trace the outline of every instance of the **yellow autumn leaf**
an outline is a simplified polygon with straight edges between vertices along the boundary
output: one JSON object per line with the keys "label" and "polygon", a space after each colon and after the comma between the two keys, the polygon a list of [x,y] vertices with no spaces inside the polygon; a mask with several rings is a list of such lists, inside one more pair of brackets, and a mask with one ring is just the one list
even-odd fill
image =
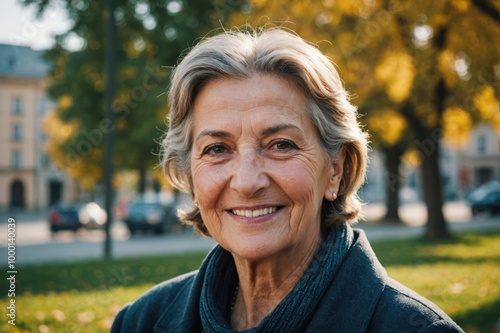
{"label": "yellow autumn leaf", "polygon": [[405,119],[399,113],[392,109],[384,109],[380,114],[374,117],[369,118],[368,123],[369,128],[371,132],[381,139],[386,145],[392,146],[396,144],[401,138],[407,128],[407,124]]}
{"label": "yellow autumn leaf", "polygon": [[464,147],[469,141],[469,135],[471,131],[473,126],[473,122],[471,117],[469,113],[463,109],[454,107],[446,109],[443,115],[443,130],[444,138],[447,142],[453,146],[457,147]]}
{"label": "yellow autumn leaf", "polygon": [[322,0],[322,4],[325,8],[329,8],[333,7],[334,3],[335,5],[335,0]]}
{"label": "yellow autumn leaf", "polygon": [[66,319],[66,315],[61,310],[57,309],[53,309],[52,311],[52,315],[55,320],[61,322],[65,321]]}
{"label": "yellow autumn leaf", "polygon": [[442,74],[447,86],[452,88],[458,82],[458,78],[453,68],[453,64],[455,60],[455,56],[453,52],[449,50],[445,50],[439,54],[438,59],[438,65],[440,73]]}
{"label": "yellow autumn leaf", "polygon": [[348,15],[358,15],[364,10],[367,8],[366,3],[365,1],[357,0],[353,1],[338,1],[337,4],[339,10],[344,13]]}
{"label": "yellow autumn leaf", "polygon": [[127,57],[132,58],[136,58],[140,56],[140,52],[138,51],[134,45],[133,41],[129,41],[125,44],[125,48],[124,49],[127,56]]}
{"label": "yellow autumn leaf", "polygon": [[84,324],[92,322],[95,318],[95,316],[93,312],[88,311],[86,312],[82,312],[77,314],[76,317],[76,321],[80,324]]}
{"label": "yellow autumn leaf", "polygon": [[413,168],[418,168],[422,162],[422,154],[418,151],[415,149],[410,149],[403,154],[402,161],[405,165],[410,167]]}
{"label": "yellow autumn leaf", "polygon": [[38,327],[38,332],[41,333],[50,333],[50,328],[46,325],[43,324]]}
{"label": "yellow autumn leaf", "polygon": [[480,119],[489,123],[498,131],[500,131],[500,104],[495,95],[494,88],[490,86],[483,86],[479,91],[474,97],[474,105],[479,115]]}
{"label": "yellow autumn leaf", "polygon": [[114,321],[114,317],[111,317],[109,316],[104,318],[99,322],[99,326],[101,326],[103,328],[108,330],[111,329],[112,325]]}
{"label": "yellow autumn leaf", "polygon": [[124,78],[135,78],[139,74],[137,68],[132,66],[128,66],[121,70],[121,74],[120,76]]}
{"label": "yellow autumn leaf", "polygon": [[66,94],[62,96],[61,96],[58,101],[58,105],[61,110],[66,110],[72,106],[73,104],[73,99],[71,95]]}
{"label": "yellow autumn leaf", "polygon": [[55,111],[49,111],[45,116],[42,124],[42,128],[44,132],[50,138],[55,138],[58,142],[62,142],[67,140],[73,135],[77,128],[76,122],[62,122],[57,115]]}
{"label": "yellow autumn leaf", "polygon": [[393,102],[400,102],[406,99],[409,95],[412,88],[413,82],[415,75],[415,70],[412,57],[406,53],[400,52],[392,52],[385,55],[381,63],[378,64],[375,71],[375,75],[378,81],[383,84],[388,95]]}
{"label": "yellow autumn leaf", "polygon": [[97,78],[93,83],[94,88],[98,91],[101,92],[103,92],[105,88],[105,81],[101,78]]}
{"label": "yellow autumn leaf", "polygon": [[500,132],[500,113],[495,114],[490,120],[490,123],[496,132]]}
{"label": "yellow autumn leaf", "polygon": [[455,0],[450,2],[457,10],[463,13],[467,12],[467,11],[469,8],[470,4],[470,0]]}
{"label": "yellow autumn leaf", "polygon": [[[88,152],[84,149],[81,142],[74,147],[67,149],[61,149],[62,145],[73,137],[76,133],[78,129],[78,122],[74,121],[65,122],[60,119],[55,111],[49,111],[44,118],[42,127],[48,138],[46,145],[46,153],[50,156],[55,167],[66,172],[71,178],[78,179],[83,190],[91,189],[101,176],[102,170],[97,162],[102,156],[102,150],[95,148]],[[59,312],[54,312],[59,315]]]}

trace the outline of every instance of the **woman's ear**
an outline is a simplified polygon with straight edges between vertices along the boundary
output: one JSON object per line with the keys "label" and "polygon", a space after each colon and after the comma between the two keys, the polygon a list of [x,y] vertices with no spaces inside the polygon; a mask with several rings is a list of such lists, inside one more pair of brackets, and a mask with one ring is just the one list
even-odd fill
{"label": "woman's ear", "polygon": [[328,185],[325,190],[325,194],[324,196],[326,200],[331,201],[335,201],[338,195],[340,185],[343,175],[343,170],[345,158],[345,152],[342,148],[342,151],[334,157],[330,163],[330,173],[329,171],[330,176],[329,180]]}

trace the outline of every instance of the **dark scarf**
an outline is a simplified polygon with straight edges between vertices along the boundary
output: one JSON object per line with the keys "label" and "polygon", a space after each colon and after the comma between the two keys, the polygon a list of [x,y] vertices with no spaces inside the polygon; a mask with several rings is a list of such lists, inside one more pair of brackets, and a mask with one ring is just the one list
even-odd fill
{"label": "dark scarf", "polygon": [[[273,311],[264,318],[258,326],[245,331],[253,333],[262,332],[282,333],[300,332],[304,331],[311,319],[323,295],[334,277],[353,241],[353,232],[350,226],[341,226],[339,227],[331,227],[326,237],[303,275],[292,290],[276,307]],[[217,245],[207,257],[203,265],[206,265],[206,271],[200,297],[200,315],[203,327],[203,332],[210,333],[224,333],[237,332],[231,328],[228,320],[233,296],[238,280],[236,268],[231,254]]]}

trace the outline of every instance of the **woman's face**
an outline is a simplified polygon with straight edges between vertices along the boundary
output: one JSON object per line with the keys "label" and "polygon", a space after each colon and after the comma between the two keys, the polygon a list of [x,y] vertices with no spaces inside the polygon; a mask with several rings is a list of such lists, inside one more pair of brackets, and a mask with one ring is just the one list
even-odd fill
{"label": "woman's face", "polygon": [[248,79],[219,79],[204,86],[195,100],[193,112],[193,146],[191,154],[191,166],[194,194],[204,222],[211,235],[220,245],[241,258],[257,260],[291,251],[304,251],[317,245],[320,239],[320,211],[323,198],[331,199],[331,192],[337,192],[342,172],[342,164],[328,163],[321,147],[317,130],[307,116],[305,96],[286,80],[266,75],[256,75]]}

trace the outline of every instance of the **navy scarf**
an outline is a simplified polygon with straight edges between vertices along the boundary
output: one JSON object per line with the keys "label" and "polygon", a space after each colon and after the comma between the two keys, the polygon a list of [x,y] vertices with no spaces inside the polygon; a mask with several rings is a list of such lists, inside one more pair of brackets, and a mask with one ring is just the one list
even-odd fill
{"label": "navy scarf", "polygon": [[[321,299],[334,277],[353,241],[353,232],[351,227],[345,225],[338,227],[330,227],[326,237],[306,270],[293,289],[276,307],[273,311],[264,318],[258,326],[244,331],[252,333],[263,332],[282,333],[303,332],[312,318]],[[200,315],[203,327],[203,332],[210,333],[232,333],[237,332],[230,327],[229,320],[233,295],[238,281],[236,268],[231,254],[220,246],[216,246],[212,252],[208,255],[204,263],[206,271],[200,297]]]}

